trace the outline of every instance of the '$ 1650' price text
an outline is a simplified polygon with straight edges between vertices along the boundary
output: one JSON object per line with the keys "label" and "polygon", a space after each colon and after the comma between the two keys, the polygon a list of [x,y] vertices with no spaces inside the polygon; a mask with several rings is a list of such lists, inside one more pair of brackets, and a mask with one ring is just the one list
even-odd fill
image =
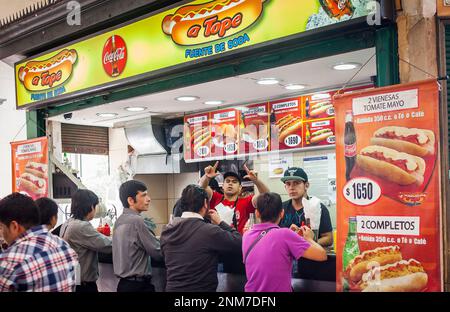
{"label": "'$ 1650' price text", "polygon": [[369,205],[377,201],[381,195],[381,189],[379,185],[374,181],[370,179],[366,178],[356,178],[351,180],[344,186],[343,193],[344,197],[350,202],[356,205],[360,206],[364,206]]}

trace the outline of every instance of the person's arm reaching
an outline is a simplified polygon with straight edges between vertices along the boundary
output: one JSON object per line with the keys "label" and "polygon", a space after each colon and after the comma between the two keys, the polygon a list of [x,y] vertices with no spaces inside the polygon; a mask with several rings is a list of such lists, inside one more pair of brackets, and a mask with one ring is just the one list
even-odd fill
{"label": "person's arm reaching", "polygon": [[318,243],[322,246],[327,247],[332,245],[333,243],[333,230],[330,215],[328,210],[322,203],[321,206],[321,214],[319,232],[319,236]]}
{"label": "person's arm reaching", "polygon": [[209,183],[211,179],[215,178],[220,173],[216,171],[219,163],[217,160],[214,166],[209,166],[204,169],[205,174],[202,176],[199,182],[199,186],[204,189],[205,189],[208,195],[209,200],[211,199],[213,194],[213,190],[209,187]]}
{"label": "person's arm reaching", "polygon": [[163,257],[161,252],[160,243],[158,239],[151,233],[145,225],[143,219],[142,222],[137,222],[136,224],[136,228],[138,235],[140,241],[143,247],[146,251],[149,256],[153,259],[159,261],[163,260]]}
{"label": "person's arm reaching", "polygon": [[327,247],[332,245],[333,243],[333,236],[332,232],[325,232],[327,233],[322,233],[319,239],[318,240],[318,244],[319,244],[324,247]]}
{"label": "person's arm reaching", "polygon": [[327,255],[325,249],[316,242],[314,240],[314,234],[312,230],[306,226],[303,226],[300,228],[300,232],[304,239],[310,243],[310,247],[304,252],[303,257],[312,260],[319,261],[323,261],[327,260]]}
{"label": "person's arm reaching", "polygon": [[71,241],[80,245],[88,249],[104,253],[112,253],[112,240],[108,237],[96,231],[90,223],[86,222],[86,223],[82,224],[79,232],[72,232],[75,234],[71,237]]}
{"label": "person's arm reaching", "polygon": [[227,224],[221,220],[219,214],[214,210],[209,210],[208,215],[211,220],[212,224],[219,226],[214,228],[214,232],[211,233],[214,243],[212,248],[220,253],[233,252],[240,252],[242,245],[242,237],[239,232],[232,228]]}
{"label": "person's arm reaching", "polygon": [[243,167],[247,174],[244,178],[244,179],[248,179],[252,181],[257,188],[259,193],[258,195],[254,195],[252,199],[252,204],[256,209],[256,204],[259,194],[270,192],[269,188],[262,182],[258,179],[257,174],[254,170],[249,170],[249,169],[245,164]]}

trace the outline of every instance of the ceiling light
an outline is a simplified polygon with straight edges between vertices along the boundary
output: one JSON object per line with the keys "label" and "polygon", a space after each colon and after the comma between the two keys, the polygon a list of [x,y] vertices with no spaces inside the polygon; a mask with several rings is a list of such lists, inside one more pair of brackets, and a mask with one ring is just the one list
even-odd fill
{"label": "ceiling light", "polygon": [[181,97],[177,97],[176,100],[179,101],[185,102],[194,101],[200,98],[196,96],[179,96]]}
{"label": "ceiling light", "polygon": [[312,95],[312,100],[318,100],[327,99],[331,97],[330,94],[326,93],[318,93],[320,94],[316,94]]}
{"label": "ceiling light", "polygon": [[147,109],[147,107],[126,107],[125,110],[132,112],[139,112],[143,111]]}
{"label": "ceiling light", "polygon": [[278,79],[274,78],[262,78],[258,80],[257,81],[256,83],[260,85],[275,85],[279,83],[280,81]]}
{"label": "ceiling light", "polygon": [[290,90],[301,90],[305,88],[306,87],[305,85],[297,84],[289,84],[285,86],[285,89]]}
{"label": "ceiling light", "polygon": [[224,103],[224,101],[220,100],[213,100],[209,101],[205,101],[204,104],[209,105],[220,105]]}
{"label": "ceiling light", "polygon": [[352,62],[348,63],[341,63],[333,65],[333,69],[336,70],[342,71],[351,70],[355,69],[361,66],[361,64]]}
{"label": "ceiling light", "polygon": [[97,113],[96,115],[99,117],[106,118],[110,118],[114,117],[118,115],[117,113]]}

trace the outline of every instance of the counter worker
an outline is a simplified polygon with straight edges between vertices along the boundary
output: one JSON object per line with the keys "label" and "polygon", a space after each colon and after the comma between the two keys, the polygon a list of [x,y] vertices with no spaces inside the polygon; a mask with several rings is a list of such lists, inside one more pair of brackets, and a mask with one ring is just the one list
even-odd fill
{"label": "counter worker", "polygon": [[[306,225],[306,220],[302,200],[304,197],[308,200],[307,190],[309,187],[308,177],[305,171],[301,168],[295,167],[291,167],[286,170],[281,180],[284,184],[290,199],[284,202],[283,203],[284,216],[279,225],[281,227],[290,228],[297,232],[302,227],[302,222]],[[329,211],[323,203],[320,203],[321,212],[320,223],[317,242],[324,247],[331,246],[333,243],[332,226]]]}
{"label": "counter worker", "polygon": [[[214,166],[209,166],[205,168],[205,173],[198,184],[207,191],[210,202],[210,209],[216,210],[219,214],[220,218],[229,225],[234,227],[242,235],[246,223],[249,218],[249,214],[255,212],[257,195],[253,195],[241,198],[238,197],[242,190],[241,179],[237,173],[229,171],[224,174],[223,190],[223,194],[213,191],[208,185],[209,181],[221,173],[216,171],[219,163],[218,160]],[[255,171],[249,169],[245,164],[243,167],[247,174],[244,178],[252,181],[258,189],[259,193],[264,193],[269,192],[268,187],[258,179]]]}

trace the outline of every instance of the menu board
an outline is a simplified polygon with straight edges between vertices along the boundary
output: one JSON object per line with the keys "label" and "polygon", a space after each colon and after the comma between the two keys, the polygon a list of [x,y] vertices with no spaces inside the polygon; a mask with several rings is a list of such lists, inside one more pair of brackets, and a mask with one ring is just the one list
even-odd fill
{"label": "menu board", "polygon": [[250,105],[243,108],[242,107],[240,119],[240,149],[239,147],[240,154],[249,154],[268,151],[269,149],[269,116],[268,103]]}
{"label": "menu board", "polygon": [[192,115],[184,117],[184,157],[186,161],[193,160],[202,159],[211,156],[211,131],[210,126],[209,113],[204,113],[202,114]]}
{"label": "menu board", "polygon": [[333,117],[335,113],[334,108],[332,101],[332,95],[335,93],[329,92],[327,93],[323,93],[307,96],[305,98],[304,113],[303,115],[305,120],[314,119],[328,118]]}
{"label": "menu board", "polygon": [[292,99],[284,100],[280,101],[270,102],[270,107],[271,113],[270,117],[271,133],[271,149],[272,151],[289,149],[302,147],[302,98],[294,98]]}
{"label": "menu board", "polygon": [[442,291],[440,213],[440,195],[439,130],[439,107],[438,86],[435,80],[394,86],[335,97],[336,116],[337,202],[338,211],[337,222],[337,291]]}
{"label": "menu board", "polygon": [[35,200],[41,197],[47,197],[49,192],[48,183],[48,141],[46,137],[43,137],[35,139],[11,143],[12,159],[12,188],[13,192],[19,192],[29,196]]}
{"label": "menu board", "polygon": [[[294,151],[306,148],[322,148],[335,145],[336,138],[335,131],[335,111],[332,99],[335,91],[302,96],[242,106],[186,116],[184,120],[184,152],[186,162],[213,160],[232,157],[258,154],[281,151]],[[357,89],[345,89],[349,91]]]}
{"label": "menu board", "polygon": [[305,121],[303,125],[304,128],[303,131],[304,136],[303,140],[304,144],[303,145],[304,147],[334,145],[336,137],[335,136],[335,122],[334,117],[330,119],[321,120]]}
{"label": "menu board", "polygon": [[211,156],[222,156],[237,155],[239,146],[238,142],[239,126],[239,111],[235,109],[227,109],[211,112],[210,116],[211,120],[211,132],[212,136],[211,151]]}

